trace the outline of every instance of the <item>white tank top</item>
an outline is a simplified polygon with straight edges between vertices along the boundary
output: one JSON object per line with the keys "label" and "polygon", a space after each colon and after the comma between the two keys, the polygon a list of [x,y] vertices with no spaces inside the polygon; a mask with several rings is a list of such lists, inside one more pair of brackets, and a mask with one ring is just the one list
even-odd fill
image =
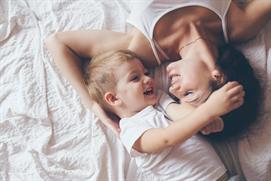
{"label": "white tank top", "polygon": [[160,48],[158,44],[153,38],[154,29],[156,24],[162,16],[174,10],[185,7],[192,6],[200,6],[208,9],[214,12],[221,19],[222,23],[222,28],[224,36],[225,41],[228,42],[227,27],[226,15],[230,6],[231,0],[172,0],[150,0],[146,2],[146,0],[136,1],[131,4],[131,12],[127,20],[128,23],[134,26],[143,33],[145,37],[149,40],[154,54],[158,63],[158,64],[162,64],[157,52],[158,50],[165,59],[169,59],[165,52]]}

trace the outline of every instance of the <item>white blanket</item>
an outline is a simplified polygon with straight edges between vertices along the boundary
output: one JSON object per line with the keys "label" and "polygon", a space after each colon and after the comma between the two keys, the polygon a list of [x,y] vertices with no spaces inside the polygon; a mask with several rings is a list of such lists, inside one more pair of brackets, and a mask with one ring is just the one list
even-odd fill
{"label": "white blanket", "polygon": [[77,94],[68,83],[60,75],[48,55],[43,43],[44,39],[50,34],[56,31],[73,30],[95,28],[99,29],[106,28],[121,31],[125,31],[125,21],[128,11],[128,5],[123,0],[109,1],[79,0],[75,1],[65,0],[27,0],[0,0],[0,15],[0,62],[0,75],[1,79],[0,96],[1,108],[0,131],[0,180],[14,181],[19,180],[62,180],[124,180],[129,159],[118,139],[98,121],[94,117],[91,112],[87,111],[82,105]]}
{"label": "white blanket", "polygon": [[[8,181],[25,180],[53,180],[94,180],[126,180],[131,179],[135,169],[123,147],[113,133],[100,123],[91,112],[83,107],[77,94],[67,81],[62,78],[43,45],[44,38],[56,31],[87,29],[109,29],[119,31],[125,31],[125,20],[129,12],[129,1],[119,0],[1,0],[0,5],[0,180]],[[271,141],[270,104],[266,101],[265,111],[262,118],[264,125],[259,134],[249,135],[247,139],[237,141],[242,171],[249,180],[267,180],[271,173]],[[271,80],[271,53],[270,49],[271,41],[271,26],[264,29],[255,39],[245,44],[241,48],[261,73]],[[266,100],[271,98],[269,89]]]}
{"label": "white blanket", "polygon": [[248,134],[246,138],[239,140],[238,145],[238,149],[240,161],[243,172],[246,177],[247,181],[256,181],[254,180],[265,181],[270,180],[271,172],[271,21],[262,31],[261,31],[257,37],[252,40],[241,46],[241,49],[248,58],[261,79],[264,89],[265,96],[262,102],[263,106],[261,115],[259,119],[259,123],[253,127],[252,132]]}

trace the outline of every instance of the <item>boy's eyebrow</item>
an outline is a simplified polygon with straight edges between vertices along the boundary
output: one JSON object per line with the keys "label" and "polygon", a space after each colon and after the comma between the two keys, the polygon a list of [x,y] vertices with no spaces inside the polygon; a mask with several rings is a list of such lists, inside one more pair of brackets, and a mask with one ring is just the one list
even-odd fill
{"label": "boy's eyebrow", "polygon": [[133,71],[129,71],[127,75],[129,75],[126,77],[129,77],[135,74],[137,74],[137,71],[135,70],[131,70]]}
{"label": "boy's eyebrow", "polygon": [[130,78],[128,77],[133,76],[131,75],[136,73],[136,71],[134,70],[130,70],[126,73],[125,77]]}
{"label": "boy's eyebrow", "polygon": [[[142,70],[137,69],[133,69],[131,70],[127,73],[127,77],[130,78],[130,76],[133,76],[133,74],[137,74]],[[143,71],[145,74],[144,68]]]}

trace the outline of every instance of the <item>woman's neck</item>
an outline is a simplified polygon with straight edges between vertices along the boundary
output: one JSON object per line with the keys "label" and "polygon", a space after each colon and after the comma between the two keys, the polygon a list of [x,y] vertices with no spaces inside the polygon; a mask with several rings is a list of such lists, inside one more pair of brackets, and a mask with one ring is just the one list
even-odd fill
{"label": "woman's neck", "polygon": [[213,12],[205,8],[197,7],[188,7],[184,8],[177,9],[167,14],[160,19],[156,24],[154,34],[154,38],[159,44],[169,57],[173,60],[177,60],[182,57],[182,53],[180,51],[183,47],[201,37],[210,41],[214,46],[218,46],[219,44],[224,43],[221,23],[221,19]]}
{"label": "woman's neck", "polygon": [[216,63],[218,56],[218,48],[209,43],[209,41],[205,39],[201,38],[200,38],[196,40],[192,44],[184,48],[180,52],[180,56],[183,58],[188,58],[197,59],[204,62],[210,70],[214,70],[216,67]]}

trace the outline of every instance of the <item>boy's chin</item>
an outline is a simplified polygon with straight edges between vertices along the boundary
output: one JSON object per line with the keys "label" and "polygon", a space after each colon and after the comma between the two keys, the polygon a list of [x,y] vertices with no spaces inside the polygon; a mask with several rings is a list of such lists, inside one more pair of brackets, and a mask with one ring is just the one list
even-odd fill
{"label": "boy's chin", "polygon": [[151,104],[152,106],[153,104],[153,106],[157,104],[158,100],[158,98],[159,97],[155,96]]}

